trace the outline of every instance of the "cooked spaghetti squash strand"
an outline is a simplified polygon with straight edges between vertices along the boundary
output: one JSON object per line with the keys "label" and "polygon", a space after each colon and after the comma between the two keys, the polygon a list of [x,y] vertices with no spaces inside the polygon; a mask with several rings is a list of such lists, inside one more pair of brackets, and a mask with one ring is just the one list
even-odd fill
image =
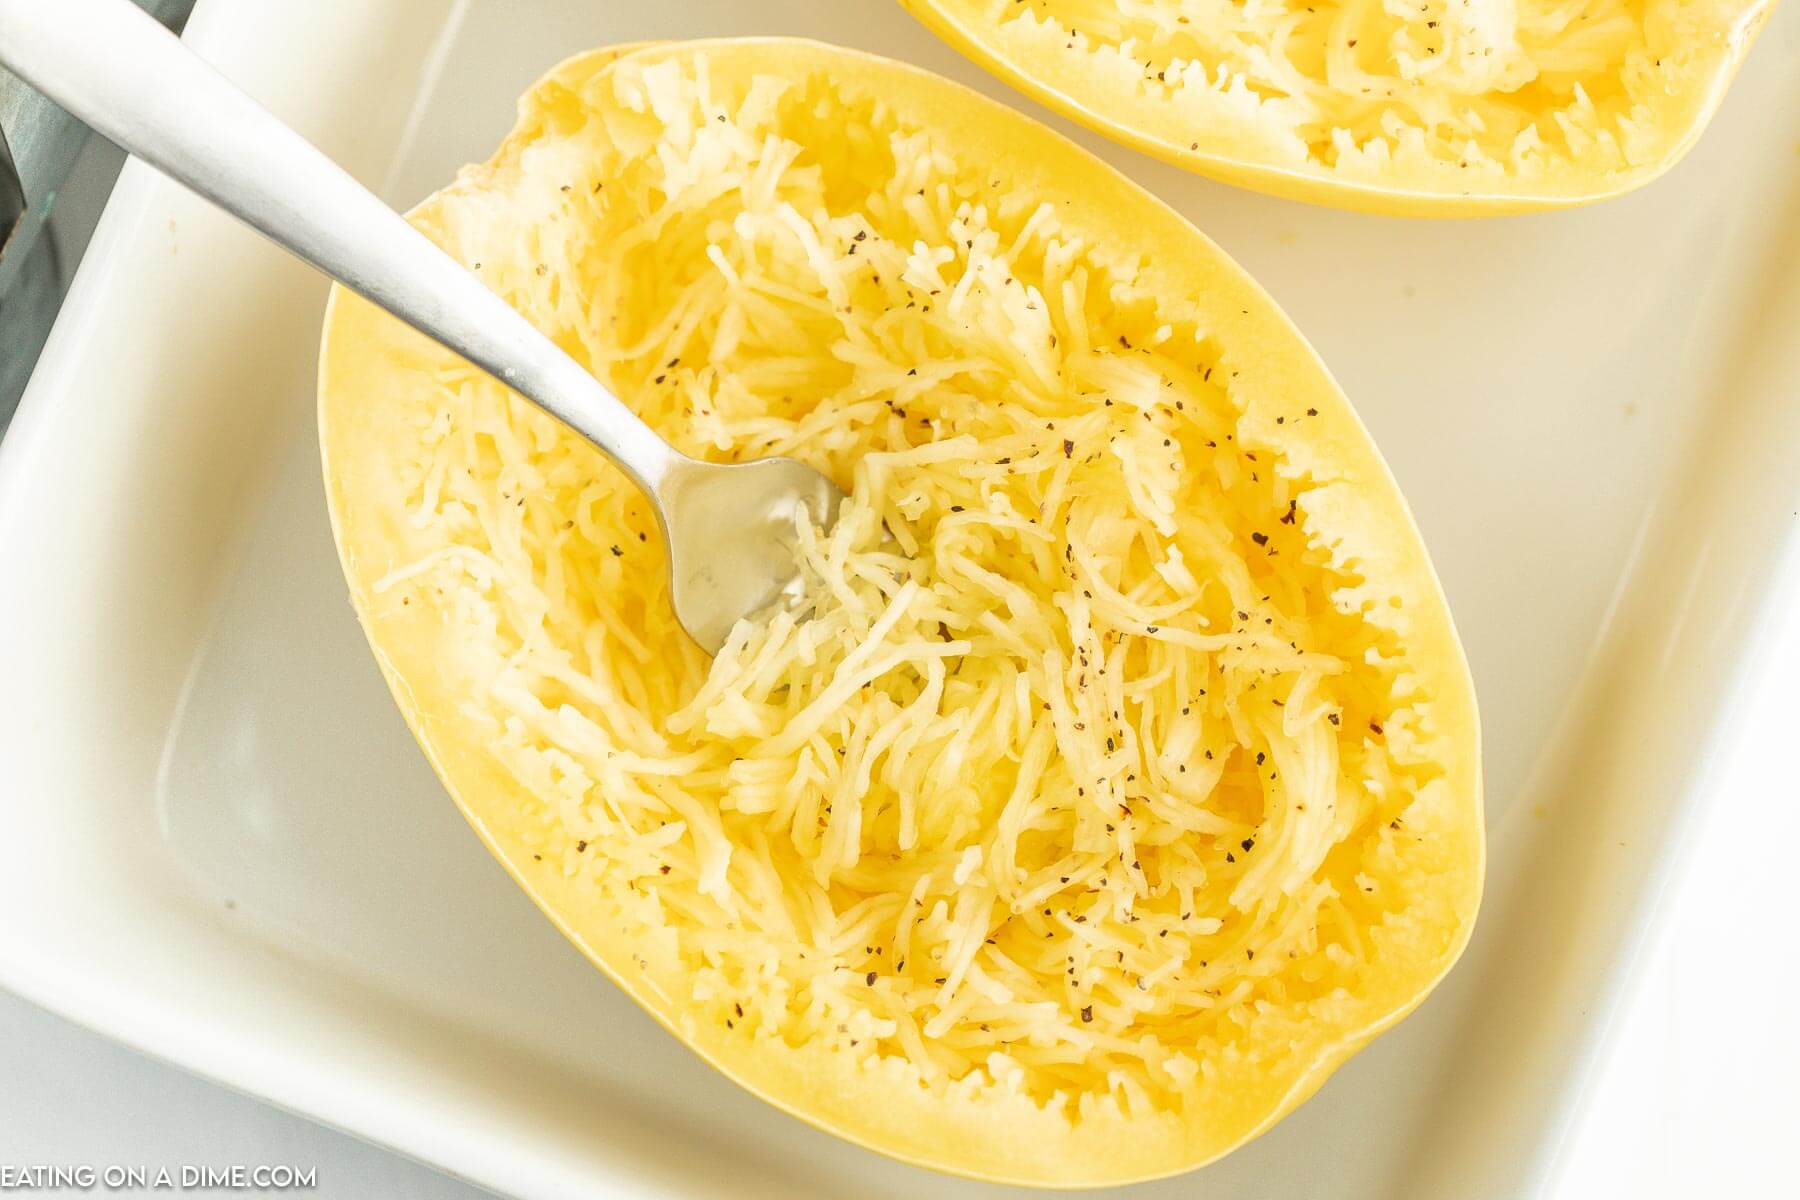
{"label": "cooked spaghetti squash strand", "polygon": [[1681,131],[1659,128],[1658,107],[1688,83],[1681,74],[1692,57],[1709,53],[1731,20],[1730,6],[1683,4],[1677,0],[1135,0],[912,0],[919,7],[945,14],[1003,59],[1055,81],[1054,64],[1080,61],[1085,82],[1065,85],[1076,103],[1130,123],[1122,114],[1152,103],[1170,114],[1155,136],[1167,142],[1185,127],[1193,137],[1169,148],[1242,155],[1252,145],[1269,166],[1300,166],[1364,180],[1389,178],[1466,191],[1507,179],[1528,184],[1552,170],[1574,167],[1593,176],[1644,166],[1664,154]]}
{"label": "cooked spaghetti squash strand", "polygon": [[[1079,1115],[1095,1108],[1180,1106],[1213,1056],[1242,1037],[1251,1009],[1294,1013],[1354,990],[1374,951],[1365,931],[1406,895],[1365,885],[1364,864],[1435,768],[1405,752],[1400,655],[1308,526],[1309,483],[1246,431],[1226,363],[1191,309],[1153,304],[1120,264],[1060,226],[1053,205],[1025,198],[872,103],[849,103],[820,81],[715,90],[699,67],[627,59],[602,78],[608,103],[544,136],[520,165],[542,203],[445,208],[449,246],[635,403],[649,422],[691,452],[722,458],[797,453],[834,475],[851,494],[834,529],[798,528],[805,594],[792,606],[740,624],[710,663],[684,640],[669,610],[659,544],[643,498],[577,439],[480,376],[446,365],[407,488],[410,519],[441,531],[445,548],[391,571],[382,588],[431,592],[458,631],[475,692],[501,715],[491,748],[537,811],[545,854],[618,901],[652,946],[688,961],[697,1010],[796,1043],[818,1038],[907,1064],[926,1087],[1005,1087]],[[1141,6],[1117,6],[1116,28],[1173,57],[1201,53],[1194,35],[1157,33]],[[1322,64],[1283,69],[1283,90],[1306,93]],[[1357,20],[1400,36],[1410,24],[1361,9]]]}

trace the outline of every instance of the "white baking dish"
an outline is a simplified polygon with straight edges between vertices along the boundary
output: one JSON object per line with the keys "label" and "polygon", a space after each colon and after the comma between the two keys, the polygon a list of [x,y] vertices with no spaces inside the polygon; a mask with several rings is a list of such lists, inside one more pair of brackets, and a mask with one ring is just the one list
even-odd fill
{"label": "white baking dish", "polygon": [[[125,172],[0,460],[0,984],[141,1049],[503,1191],[534,1196],[652,1194],[970,1196],[1000,1191],[895,1165],[787,1119],[712,1073],[587,966],[513,889],[442,794],[389,701],[347,604],[324,515],[312,425],[314,356],[324,283],[135,163]],[[1586,210],[1478,224],[1401,222],[1299,206],[1202,182],[1085,134],[1077,136],[1178,206],[1253,271],[1313,339],[1375,432],[1416,509],[1463,630],[1484,707],[1492,841],[1491,893],[1468,958],[1418,1014],[1355,1060],[1277,1130],[1202,1174],[1130,1190],[1136,1196],[1521,1197],[1540,1186],[1691,802],[1776,582],[1800,479],[1800,207],[1792,149],[1800,137],[1800,13],[1778,13],[1709,134],[1676,173],[1642,193]],[[189,41],[399,205],[410,203],[496,144],[529,80],[564,53],[605,42],[722,33],[804,33],[920,62],[1029,108],[920,30],[889,0],[440,3],[425,0],[202,1]]]}

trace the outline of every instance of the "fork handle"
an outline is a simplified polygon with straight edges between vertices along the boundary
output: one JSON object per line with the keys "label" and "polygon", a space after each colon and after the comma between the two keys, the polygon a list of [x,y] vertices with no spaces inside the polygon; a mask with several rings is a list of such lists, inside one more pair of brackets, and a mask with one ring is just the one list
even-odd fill
{"label": "fork handle", "polygon": [[576,362],[456,261],[312,145],[212,68],[129,0],[0,0],[0,62],[114,143],[230,213],[307,262],[499,379],[593,442],[652,495],[670,470],[685,460]]}

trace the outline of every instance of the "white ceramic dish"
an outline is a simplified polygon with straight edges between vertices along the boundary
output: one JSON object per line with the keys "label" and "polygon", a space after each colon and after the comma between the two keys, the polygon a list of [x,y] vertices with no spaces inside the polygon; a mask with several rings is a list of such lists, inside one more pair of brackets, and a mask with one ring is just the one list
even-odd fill
{"label": "white ceramic dish", "polygon": [[[532,1196],[731,1195],[978,1196],[1000,1191],[892,1164],[783,1117],[712,1073],[591,970],[513,889],[442,795],[387,697],[348,607],[325,522],[312,427],[314,354],[324,283],[135,163],[126,171],[0,458],[0,845],[0,985],[153,1054],[506,1192]],[[1518,1197],[1544,1179],[1610,1007],[1768,604],[1800,482],[1800,209],[1793,148],[1800,137],[1800,12],[1776,15],[1709,134],[1673,175],[1639,194],[1587,210],[1477,224],[1399,222],[1299,206],[1202,182],[1086,135],[1077,135],[1182,209],[1258,276],[1313,339],[1375,432],[1418,513],[1464,633],[1484,707],[1492,846],[1491,892],[1469,956],[1418,1014],[1356,1059],[1278,1129],[1203,1174],[1130,1189],[1132,1196]],[[804,33],[913,60],[1032,109],[918,29],[890,0],[669,0],[657,5],[327,0],[234,4],[203,0],[187,35],[194,46],[402,206],[495,145],[530,79],[566,52],[613,41],[723,33]]]}

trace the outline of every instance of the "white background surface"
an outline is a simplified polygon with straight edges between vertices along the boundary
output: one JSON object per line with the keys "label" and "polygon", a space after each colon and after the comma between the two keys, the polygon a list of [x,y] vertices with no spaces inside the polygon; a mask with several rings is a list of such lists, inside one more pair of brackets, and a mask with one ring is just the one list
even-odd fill
{"label": "white background surface", "polygon": [[[1800,978],[1800,957],[1784,902],[1790,848],[1800,832],[1800,787],[1788,763],[1800,713],[1786,680],[1800,677],[1799,614],[1768,645],[1762,678],[1744,698],[1740,738],[1718,762],[1695,822],[1677,839],[1686,870],[1671,889],[1664,919],[1639,959],[1635,988],[1617,1023],[1608,1058],[1565,1147],[1560,1195],[1569,1199],[1719,1195],[1735,1199],[1794,1194],[1783,1157],[1800,1115],[1786,1082],[1800,1073],[1790,999]],[[284,1163],[317,1168],[322,1195],[358,1197],[458,1196],[474,1193],[419,1167],[143,1059],[5,997],[0,997],[0,1161],[13,1163],[170,1165]],[[1445,246],[1442,228],[1417,234],[1452,256],[1468,239]],[[1619,202],[1618,213],[1658,203],[1665,192]],[[1460,553],[1454,537],[1436,544],[1453,559]],[[1568,216],[1564,229],[1594,217],[1591,213]],[[1789,609],[1800,609],[1800,595],[1788,588]],[[1352,357],[1323,346],[1334,363]],[[1563,657],[1555,644],[1538,649]]]}

